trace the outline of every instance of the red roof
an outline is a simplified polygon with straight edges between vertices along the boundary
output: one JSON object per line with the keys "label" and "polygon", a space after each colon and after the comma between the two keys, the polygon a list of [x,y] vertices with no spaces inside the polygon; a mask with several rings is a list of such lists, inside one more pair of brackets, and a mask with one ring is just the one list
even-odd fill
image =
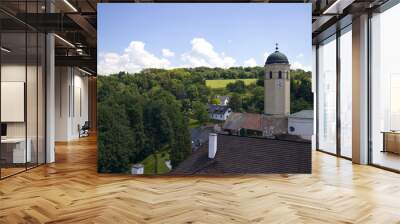
{"label": "red roof", "polygon": [[276,134],[281,133],[287,133],[287,123],[288,121],[287,116],[267,116],[262,114],[250,113],[232,113],[225,122],[222,129],[229,130],[234,130],[239,131],[240,129],[244,129],[257,131],[264,132],[264,131],[271,132]]}

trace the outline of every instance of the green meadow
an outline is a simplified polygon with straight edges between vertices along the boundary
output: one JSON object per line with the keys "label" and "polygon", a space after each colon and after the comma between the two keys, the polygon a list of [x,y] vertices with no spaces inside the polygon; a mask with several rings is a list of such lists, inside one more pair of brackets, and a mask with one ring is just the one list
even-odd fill
{"label": "green meadow", "polygon": [[223,79],[219,80],[207,80],[205,81],[206,86],[211,88],[214,89],[218,89],[225,88],[229,83],[233,83],[240,80],[243,81],[244,81],[245,85],[255,84],[257,79]]}

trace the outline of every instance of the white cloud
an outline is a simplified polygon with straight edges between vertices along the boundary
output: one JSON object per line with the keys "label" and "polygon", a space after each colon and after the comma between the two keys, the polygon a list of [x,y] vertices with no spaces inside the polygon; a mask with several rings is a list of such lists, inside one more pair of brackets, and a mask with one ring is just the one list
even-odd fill
{"label": "white cloud", "polygon": [[204,38],[193,38],[191,42],[192,47],[190,51],[185,53],[181,55],[181,59],[186,64],[182,67],[198,67],[202,66],[211,67],[221,67],[226,68],[234,66],[236,61],[234,58],[227,56],[223,53],[219,53],[215,51],[213,45]]}
{"label": "white cloud", "polygon": [[244,66],[252,67],[257,66],[257,63],[255,59],[253,58],[249,58],[248,60],[244,61]]}
{"label": "white cloud", "polygon": [[165,57],[171,57],[175,56],[175,53],[169,49],[162,49],[162,55]]}
{"label": "white cloud", "polygon": [[291,69],[301,69],[305,71],[311,71],[311,66],[304,65],[297,61],[293,62],[291,65]]}
{"label": "white cloud", "polygon": [[122,71],[133,73],[138,72],[145,68],[167,68],[170,66],[170,62],[164,58],[159,58],[149,52],[145,50],[145,43],[138,41],[132,41],[128,47],[124,51],[124,53],[120,54],[110,52],[104,53],[99,53],[98,69],[98,73],[104,75],[115,73]]}
{"label": "white cloud", "polygon": [[301,53],[297,55],[297,58],[304,58],[304,54],[302,53]]}

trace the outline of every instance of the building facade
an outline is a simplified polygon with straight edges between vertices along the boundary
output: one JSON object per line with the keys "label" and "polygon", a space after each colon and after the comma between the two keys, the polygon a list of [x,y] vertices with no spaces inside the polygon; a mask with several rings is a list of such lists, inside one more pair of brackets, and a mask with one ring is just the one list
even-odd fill
{"label": "building facade", "polygon": [[311,110],[303,110],[296,113],[294,113],[288,116],[288,134],[292,135],[296,135],[302,138],[307,140],[311,140],[313,133],[313,111]]}
{"label": "building facade", "polygon": [[278,47],[276,47],[276,51],[268,56],[265,65],[264,93],[264,113],[267,115],[288,115],[290,112],[290,65],[286,55],[278,51]]}
{"label": "building facade", "polygon": [[[400,154],[388,152],[386,146],[393,143],[400,147],[400,142],[395,141],[391,142],[389,138],[396,139],[396,136],[400,136],[399,101],[397,97],[400,93],[400,69],[397,55],[400,50],[398,24],[400,20],[400,4],[396,1],[390,0],[371,5],[366,3],[353,2],[333,7],[326,5],[323,13],[338,16],[317,17],[313,25],[313,51],[315,64],[313,70],[313,82],[315,121],[315,134],[313,138],[313,147],[317,150],[348,159],[357,164],[367,164],[394,171],[400,172]],[[327,21],[331,25],[326,25]]]}
{"label": "building facade", "polygon": [[208,107],[209,118],[213,120],[224,121],[227,119],[232,112],[232,111],[228,106],[224,106],[218,105],[209,104]]}

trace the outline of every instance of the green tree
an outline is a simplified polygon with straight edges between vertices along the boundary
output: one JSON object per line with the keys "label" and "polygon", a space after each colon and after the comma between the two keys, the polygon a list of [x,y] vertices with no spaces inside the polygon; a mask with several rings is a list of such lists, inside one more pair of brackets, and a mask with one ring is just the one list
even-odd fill
{"label": "green tree", "polygon": [[144,159],[146,155],[144,154],[143,149],[145,145],[145,140],[146,136],[144,132],[143,115],[143,108],[141,104],[132,102],[131,104],[127,104],[127,113],[129,124],[130,129],[132,134],[131,138],[133,142],[133,146],[129,148],[131,152],[129,157],[131,163],[136,163]]}
{"label": "green tree", "polygon": [[183,99],[181,102],[182,108],[182,112],[186,115],[188,115],[190,111],[191,107],[191,101],[188,99]]}
{"label": "green tree", "polygon": [[211,103],[215,105],[219,105],[221,102],[219,98],[213,98],[211,101]]}
{"label": "green tree", "polygon": [[170,158],[171,162],[172,168],[175,168],[190,155],[191,151],[191,137],[190,133],[186,119],[182,117],[180,120],[181,120],[177,126],[178,126],[178,130],[175,132],[173,142],[171,146]]}
{"label": "green tree", "polygon": [[231,98],[228,104],[228,105],[233,111],[238,112],[242,111],[242,100],[240,95],[236,93],[235,93],[233,94],[232,94]]}
{"label": "green tree", "polygon": [[147,145],[153,155],[155,163],[155,168],[154,166],[155,173],[158,173],[158,159],[157,154],[162,148],[165,144],[170,143],[173,132],[172,129],[172,125],[169,117],[166,110],[166,102],[161,99],[159,100],[151,101],[146,105],[144,114],[145,130],[146,135],[148,140]]}
{"label": "green tree", "polygon": [[296,70],[292,70],[291,73],[291,91],[290,95],[291,99],[291,112],[293,113],[301,110],[308,109],[312,109],[313,107],[313,95],[311,91],[311,74],[312,73],[303,71],[303,70],[298,69]]}
{"label": "green tree", "polygon": [[125,111],[122,106],[108,102],[98,103],[98,129],[99,133],[98,144],[98,172],[115,173],[127,172],[129,169],[129,146],[132,145],[131,133]]}
{"label": "green tree", "polygon": [[240,93],[244,93],[246,89],[246,87],[244,81],[240,80],[238,81],[237,81],[233,83],[229,83],[226,87],[230,92]]}
{"label": "green tree", "polygon": [[[242,112],[262,113],[264,105],[264,90],[263,86],[264,68],[256,65],[256,67],[206,68],[208,67],[170,69],[145,69],[135,74],[123,72],[106,76],[98,76],[98,82],[97,86],[99,131],[98,136],[99,153],[98,158],[98,172],[128,172],[130,164],[140,162],[149,156],[153,156],[161,150],[165,154],[169,148],[171,161],[174,168],[190,154],[190,133],[188,127],[188,119],[189,115],[204,125],[208,120],[207,102],[217,95],[227,95],[231,96],[229,105],[233,111]],[[313,95],[311,91],[311,73],[299,69],[291,71],[291,113],[304,109],[312,109],[313,101]],[[245,86],[243,81],[238,81],[228,85],[226,89],[210,89],[205,84],[206,79],[238,79],[240,78],[254,78],[259,80],[255,85]],[[214,103],[219,103],[215,100],[210,100]]]}
{"label": "green tree", "polygon": [[206,105],[198,101],[194,101],[192,104],[193,114],[194,118],[199,121],[199,123],[203,125],[204,124],[209,120],[209,117],[207,107]]}
{"label": "green tree", "polygon": [[263,113],[264,109],[264,88],[259,86],[258,86],[251,90],[251,103],[257,113]]}
{"label": "green tree", "polygon": [[193,100],[197,100],[199,96],[199,92],[197,86],[192,84],[188,86],[187,91],[188,98],[192,100],[193,102]]}

